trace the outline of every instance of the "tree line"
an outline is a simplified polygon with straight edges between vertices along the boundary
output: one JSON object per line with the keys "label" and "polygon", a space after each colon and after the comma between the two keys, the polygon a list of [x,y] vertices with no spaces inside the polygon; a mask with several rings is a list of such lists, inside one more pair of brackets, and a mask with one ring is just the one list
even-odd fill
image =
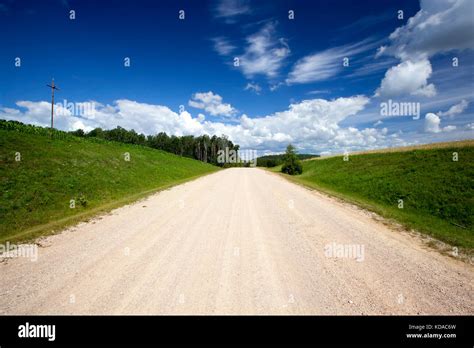
{"label": "tree line", "polygon": [[50,136],[54,139],[66,139],[70,137],[77,137],[94,141],[114,141],[124,143],[144,146],[172,153],[180,156],[187,157],[220,166],[228,166],[233,164],[223,163],[218,163],[218,159],[219,151],[231,150],[238,151],[240,147],[229,140],[227,136],[223,135],[219,136],[212,136],[204,135],[195,137],[191,135],[181,136],[167,135],[164,131],[154,135],[146,135],[137,133],[135,130],[127,130],[119,126],[113,129],[107,130],[96,128],[88,132],[81,129],[68,132],[28,124],[24,124],[18,121],[8,120],[0,120],[0,129],[29,133],[46,136]]}
{"label": "tree line", "polygon": [[207,135],[196,136],[188,135],[183,136],[167,135],[164,131],[154,135],[149,135],[139,134],[133,130],[127,130],[119,126],[110,130],[104,130],[100,128],[95,128],[89,132],[85,132],[81,129],[69,133],[76,136],[83,137],[91,137],[131,144],[146,146],[175,154],[181,156],[196,159],[208,163],[216,165],[223,166],[225,163],[218,163],[218,153],[220,150],[225,151],[226,147],[230,150],[239,151],[239,145],[235,144],[224,135],[218,136],[214,135],[211,137]]}

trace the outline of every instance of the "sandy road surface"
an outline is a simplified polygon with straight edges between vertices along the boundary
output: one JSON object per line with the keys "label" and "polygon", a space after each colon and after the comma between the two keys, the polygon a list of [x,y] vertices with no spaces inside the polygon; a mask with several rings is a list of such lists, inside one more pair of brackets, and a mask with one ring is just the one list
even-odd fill
{"label": "sandy road surface", "polygon": [[[65,314],[160,314],[292,314],[385,314],[396,313],[449,314],[474,313],[473,294],[473,267],[427,249],[412,237],[392,231],[369,217],[367,213],[291,183],[276,175],[262,170],[241,168],[222,171],[154,195],[145,200],[116,210],[107,215],[44,240],[36,263],[24,258],[11,259],[0,264],[0,313]],[[326,257],[325,245],[340,245],[358,245],[364,247],[363,259]]]}

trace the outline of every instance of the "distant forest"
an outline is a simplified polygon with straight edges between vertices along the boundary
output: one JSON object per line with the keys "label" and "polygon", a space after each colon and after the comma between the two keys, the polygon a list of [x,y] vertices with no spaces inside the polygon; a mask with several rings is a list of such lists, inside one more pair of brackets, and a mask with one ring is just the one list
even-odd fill
{"label": "distant forest", "polygon": [[88,132],[84,132],[81,128],[75,131],[68,132],[37,126],[24,124],[17,121],[12,121],[0,120],[0,129],[13,130],[28,133],[32,133],[42,135],[51,135],[55,138],[63,138],[70,136],[93,139],[98,139],[145,146],[169,152],[177,155],[191,158],[219,166],[226,165],[217,161],[218,151],[227,149],[238,151],[240,146],[235,144],[224,135],[210,137],[206,135],[195,137],[191,135],[181,136],[169,136],[163,132],[153,135],[138,134],[133,130],[127,130],[121,127],[117,127],[110,130],[104,130],[100,128],[96,128]]}
{"label": "distant forest", "polygon": [[[279,154],[277,155],[268,155],[260,157],[257,158],[257,166],[262,167],[274,167],[283,164],[285,154]],[[318,157],[320,157],[320,155],[310,154],[297,154],[298,159],[302,160],[307,159]]]}

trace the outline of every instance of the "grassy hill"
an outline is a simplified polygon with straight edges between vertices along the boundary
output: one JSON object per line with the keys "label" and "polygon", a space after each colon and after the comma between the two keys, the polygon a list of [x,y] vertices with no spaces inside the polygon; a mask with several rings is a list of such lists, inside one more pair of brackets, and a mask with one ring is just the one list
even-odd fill
{"label": "grassy hill", "polygon": [[[1,189],[0,204],[0,243],[8,240],[12,242],[35,237],[84,219],[101,211],[105,211],[137,199],[155,191],[219,170],[217,167],[195,160],[142,146],[124,144],[97,139],[80,138],[61,132],[55,132],[52,138],[39,129],[31,129],[27,132],[23,131],[0,129],[0,185]],[[130,161],[125,161],[125,153],[130,153]],[[71,199],[75,200],[75,208],[70,208]],[[20,161],[15,161],[18,154],[22,157]]]}
{"label": "grassy hill", "polygon": [[[397,220],[409,228],[413,228],[455,246],[473,251],[474,245],[474,141],[464,141],[438,146],[404,149],[398,152],[385,152],[350,155],[348,161],[344,161],[342,156],[303,161],[303,174],[289,178],[302,184],[319,189],[353,202],[378,213],[383,216]],[[453,161],[453,152],[458,152],[458,161]],[[399,208],[399,200],[403,200],[403,209]],[[279,171],[277,166],[273,171]]]}
{"label": "grassy hill", "polygon": [[[257,158],[257,166],[262,167],[272,167],[277,166],[282,164],[284,159],[285,154],[278,154],[276,155],[268,155],[262,156]],[[319,155],[309,154],[297,154],[298,159],[303,160],[305,160],[319,157]]]}

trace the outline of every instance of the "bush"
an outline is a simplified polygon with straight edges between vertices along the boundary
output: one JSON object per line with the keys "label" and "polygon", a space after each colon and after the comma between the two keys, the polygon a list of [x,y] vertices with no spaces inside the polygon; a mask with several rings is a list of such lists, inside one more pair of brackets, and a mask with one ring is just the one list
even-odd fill
{"label": "bush", "polygon": [[78,137],[83,137],[85,136],[85,132],[81,129],[77,129],[77,130],[69,132],[71,134]]}
{"label": "bush", "polygon": [[302,174],[303,170],[301,163],[295,163],[291,164],[283,164],[282,169],[281,171],[286,174],[293,175],[295,175]]}
{"label": "bush", "polygon": [[302,164],[301,163],[298,159],[295,148],[290,144],[289,144],[286,150],[286,151],[283,162],[281,171],[284,173],[291,175],[295,175],[302,174],[303,170]]}

